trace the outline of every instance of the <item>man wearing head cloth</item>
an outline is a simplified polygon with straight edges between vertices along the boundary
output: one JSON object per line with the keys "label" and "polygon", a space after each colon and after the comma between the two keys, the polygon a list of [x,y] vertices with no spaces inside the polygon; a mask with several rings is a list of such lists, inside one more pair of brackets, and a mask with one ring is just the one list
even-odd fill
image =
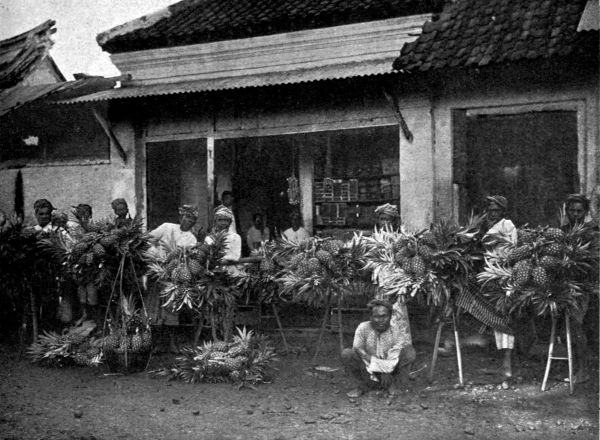
{"label": "man wearing head cloth", "polygon": [[[587,382],[590,378],[589,369],[590,353],[586,331],[584,327],[584,319],[587,327],[595,329],[597,335],[598,322],[596,318],[598,314],[597,310],[598,304],[597,296],[592,293],[586,292],[578,298],[579,306],[572,315],[571,325],[573,330],[575,345],[575,356],[577,363],[577,371],[574,378],[575,383]],[[571,194],[566,197],[564,209],[566,214],[565,222],[560,227],[565,233],[569,233],[576,227],[583,227],[582,234],[586,241],[590,241],[597,246],[599,235],[599,226],[592,221],[587,219],[590,208],[590,201],[584,194]],[[582,281],[591,281],[598,276],[598,268],[594,268],[593,271],[582,275]],[[586,316],[589,309],[591,299],[593,300],[592,305],[592,310],[596,313],[590,313],[594,317],[593,321],[588,322]]]}
{"label": "man wearing head cloth", "polygon": [[[486,208],[484,217],[485,221],[484,228],[484,235],[482,241],[489,250],[505,246],[515,246],[517,243],[517,229],[511,220],[505,218],[506,211],[508,207],[508,201],[504,196],[498,195],[486,196]],[[495,330],[494,329],[495,340],[497,349],[504,352],[503,365],[503,379],[507,386],[512,379],[512,352],[514,348],[515,336]]]}
{"label": "man wearing head cloth", "polygon": [[[179,224],[166,222],[150,232],[149,234],[153,239],[155,246],[149,250],[149,254],[162,255],[167,254],[166,247],[175,247],[188,248],[197,245],[197,239],[192,230],[197,220],[198,212],[196,208],[190,205],[183,205],[178,209],[180,221]],[[171,311],[161,307],[160,300],[159,289],[154,285],[148,299],[148,305],[151,321],[155,324],[161,324],[165,326],[169,339],[169,350],[172,352],[178,352],[178,348],[176,344],[176,328],[179,324],[179,313]]]}
{"label": "man wearing head cloth", "polygon": [[[230,208],[223,206],[219,206],[214,210],[213,231],[215,233],[226,231],[226,239],[225,254],[223,258],[224,261],[235,262],[241,258],[241,250],[242,246],[241,237],[236,232],[232,232],[230,228],[234,218],[234,215]],[[213,243],[213,239],[210,235],[206,237],[205,242],[209,245]]]}
{"label": "man wearing head cloth", "polygon": [[231,213],[231,222],[229,226],[229,232],[233,233],[237,233],[237,227],[234,213],[233,212],[233,205],[234,199],[232,191],[224,190],[221,196],[221,204],[214,209],[213,216],[218,210],[222,208],[227,208]]}
{"label": "man wearing head cloth", "polygon": [[352,349],[344,349],[342,353],[342,361],[346,369],[357,381],[358,387],[348,393],[348,397],[355,398],[372,388],[386,389],[391,395],[397,393],[397,387],[406,381],[410,372],[410,366],[415,359],[416,355],[409,335],[398,328],[391,325],[392,305],[384,300],[374,299],[368,305],[370,312],[370,320],[360,323],[355,332]]}
{"label": "man wearing head cloth", "polygon": [[132,221],[131,217],[129,213],[128,206],[127,202],[122,198],[118,198],[111,201],[111,206],[113,210],[116,217],[114,221],[115,227],[118,228],[126,227],[130,225]]}
{"label": "man wearing head cloth", "polygon": [[400,216],[397,205],[387,203],[377,207],[374,212],[377,218],[377,226],[381,229],[388,227],[394,229],[398,226]]}

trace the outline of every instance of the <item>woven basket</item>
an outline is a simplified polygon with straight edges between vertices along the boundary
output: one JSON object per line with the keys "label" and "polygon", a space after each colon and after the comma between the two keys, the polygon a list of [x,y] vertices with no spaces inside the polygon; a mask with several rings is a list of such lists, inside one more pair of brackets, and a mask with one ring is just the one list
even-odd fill
{"label": "woven basket", "polygon": [[112,351],[106,353],[105,362],[111,372],[122,373],[127,374],[144,371],[148,363],[151,354],[151,350],[145,350],[147,351],[135,352],[129,351],[120,353]]}

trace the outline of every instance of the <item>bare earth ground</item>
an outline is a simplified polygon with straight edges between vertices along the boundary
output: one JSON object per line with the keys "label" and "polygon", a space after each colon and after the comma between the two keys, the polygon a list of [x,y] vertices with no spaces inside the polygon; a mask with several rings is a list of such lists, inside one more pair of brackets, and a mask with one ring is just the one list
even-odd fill
{"label": "bare earth ground", "polygon": [[[313,340],[297,338],[290,341],[297,347],[304,346],[300,353],[282,356],[273,383],[260,385],[257,390],[245,389],[239,390],[228,384],[188,384],[150,377],[146,372],[126,376],[108,375],[105,368],[80,368],[50,369],[32,365],[12,347],[0,347],[0,439],[367,439],[598,439],[598,358],[594,357],[594,369],[591,382],[577,386],[573,396],[569,396],[567,384],[560,379],[566,376],[566,362],[554,362],[550,391],[540,392],[544,364],[542,360],[516,359],[517,375],[523,379],[507,390],[497,389],[497,375],[490,375],[488,370],[499,366],[499,357],[494,350],[470,349],[464,351],[465,380],[468,386],[458,389],[455,357],[440,357],[433,384],[428,383],[426,368],[415,374],[407,392],[393,400],[371,393],[352,402],[344,394],[353,386],[341,369],[330,373],[320,373],[312,365]],[[340,366],[335,338],[330,335],[323,355],[318,358],[317,365],[336,368]],[[417,369],[430,364],[432,345],[417,345]],[[168,364],[170,356],[152,358],[151,369]]]}

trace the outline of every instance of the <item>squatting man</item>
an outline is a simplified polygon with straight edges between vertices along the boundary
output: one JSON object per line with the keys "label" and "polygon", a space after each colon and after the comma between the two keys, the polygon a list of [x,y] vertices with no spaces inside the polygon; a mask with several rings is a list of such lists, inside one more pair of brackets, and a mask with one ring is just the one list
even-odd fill
{"label": "squatting man", "polygon": [[346,369],[356,381],[358,386],[347,394],[349,398],[356,398],[372,389],[386,390],[390,396],[397,395],[399,386],[405,384],[409,376],[410,368],[416,357],[416,354],[411,342],[410,336],[403,330],[404,326],[391,324],[393,309],[392,305],[384,300],[375,299],[369,302],[370,320],[360,323],[356,329],[352,348],[344,349],[342,353],[342,361]]}

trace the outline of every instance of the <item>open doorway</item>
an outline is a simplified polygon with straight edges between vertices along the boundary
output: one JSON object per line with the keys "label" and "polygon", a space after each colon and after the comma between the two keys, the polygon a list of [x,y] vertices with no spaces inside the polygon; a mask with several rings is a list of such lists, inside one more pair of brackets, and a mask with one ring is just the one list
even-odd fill
{"label": "open doorway", "polygon": [[[215,147],[215,172],[217,180],[222,179],[220,170],[227,169],[231,170],[230,179],[230,188],[233,193],[235,200],[234,208],[238,233],[242,236],[242,241],[245,248],[245,236],[252,223],[253,214],[258,213],[262,214],[266,224],[273,236],[289,226],[288,216],[293,206],[289,204],[287,190],[288,186],[287,178],[297,174],[298,160],[297,147],[292,136],[269,136],[263,137],[217,140]],[[223,182],[216,182],[216,187],[224,189]],[[231,160],[230,164],[224,163]]]}

